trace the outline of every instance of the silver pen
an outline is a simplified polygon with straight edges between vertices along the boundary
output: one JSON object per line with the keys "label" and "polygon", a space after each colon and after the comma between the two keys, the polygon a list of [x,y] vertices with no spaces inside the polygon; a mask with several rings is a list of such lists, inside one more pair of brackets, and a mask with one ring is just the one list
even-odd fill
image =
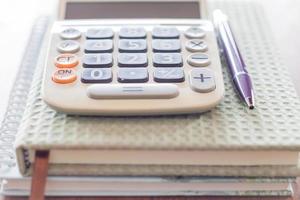
{"label": "silver pen", "polygon": [[247,105],[250,109],[254,109],[255,104],[254,97],[254,93],[252,84],[250,76],[246,68],[245,62],[244,62],[235,40],[229,24],[227,16],[223,14],[221,10],[215,10],[213,14],[213,18],[216,29],[217,29],[218,39],[226,59],[229,70],[232,77],[233,82],[241,98]]}

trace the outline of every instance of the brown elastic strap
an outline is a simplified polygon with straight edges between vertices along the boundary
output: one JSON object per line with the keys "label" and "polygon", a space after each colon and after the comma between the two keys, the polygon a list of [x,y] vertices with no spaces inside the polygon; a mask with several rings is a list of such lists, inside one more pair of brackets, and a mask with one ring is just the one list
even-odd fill
{"label": "brown elastic strap", "polygon": [[35,159],[33,167],[32,181],[31,184],[31,192],[29,200],[43,200],[46,198],[44,197],[48,171],[49,151],[36,151],[35,155]]}

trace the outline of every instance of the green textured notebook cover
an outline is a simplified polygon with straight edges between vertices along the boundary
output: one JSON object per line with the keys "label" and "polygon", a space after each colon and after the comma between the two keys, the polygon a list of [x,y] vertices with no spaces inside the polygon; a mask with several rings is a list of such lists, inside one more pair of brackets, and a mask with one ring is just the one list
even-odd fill
{"label": "green textured notebook cover", "polygon": [[[29,96],[27,106],[16,142],[18,163],[22,173],[29,173],[31,165],[28,161],[28,150],[48,149],[165,149],[221,150],[285,150],[300,151],[300,104],[286,67],[282,63],[275,48],[270,29],[266,21],[261,7],[248,1],[209,1],[208,6],[210,11],[215,8],[221,8],[229,17],[253,81],[256,95],[256,110],[248,110],[241,102],[233,88],[226,68],[223,69],[225,82],[226,94],[224,99],[218,107],[204,114],[194,115],[148,117],[91,117],[69,116],[62,113],[58,113],[47,106],[42,100],[40,96],[43,67],[43,54],[40,58],[41,62],[37,69]],[[237,176],[239,175],[252,176],[295,176],[300,174],[299,169],[295,166],[254,166],[250,167],[182,166],[142,166],[106,165],[99,166],[91,165],[50,165],[49,174],[57,174],[130,175],[209,175]]]}

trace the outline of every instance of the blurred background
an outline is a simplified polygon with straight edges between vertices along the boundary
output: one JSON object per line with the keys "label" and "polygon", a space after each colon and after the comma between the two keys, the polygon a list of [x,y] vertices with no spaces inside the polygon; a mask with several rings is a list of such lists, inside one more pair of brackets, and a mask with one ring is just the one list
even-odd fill
{"label": "blurred background", "polygon": [[[8,100],[10,90],[12,85],[25,48],[34,20],[41,15],[50,15],[55,16],[57,9],[58,0],[0,0],[0,34],[1,58],[0,89],[0,111],[1,115],[5,112],[7,100]],[[271,36],[275,38],[276,44],[280,51],[282,59],[283,59],[290,72],[296,87],[298,94],[300,94],[300,0],[253,0],[262,5],[265,9],[266,15],[271,26],[273,35]]]}

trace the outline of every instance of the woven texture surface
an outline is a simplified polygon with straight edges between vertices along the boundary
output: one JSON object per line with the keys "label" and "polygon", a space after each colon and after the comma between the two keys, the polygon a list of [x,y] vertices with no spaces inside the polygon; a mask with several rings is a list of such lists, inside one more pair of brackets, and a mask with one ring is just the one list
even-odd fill
{"label": "woven texture surface", "polygon": [[44,35],[47,29],[49,20],[48,17],[40,17],[35,23],[32,29],[30,37],[28,40],[27,50],[24,55],[16,77],[14,85],[10,94],[7,110],[2,121],[0,129],[0,177],[2,172],[4,174],[16,165],[13,144],[15,140],[15,137],[21,122],[24,111],[25,111],[27,98],[30,88],[37,63],[37,57],[41,48],[41,43],[44,39]]}
{"label": "woven texture surface", "polygon": [[[225,65],[223,70],[224,74],[226,93],[225,98],[219,106],[210,112],[200,115],[169,116],[151,117],[91,117],[69,116],[56,112],[45,105],[40,96],[43,65],[38,66],[33,82],[26,110],[16,143],[19,153],[18,157],[21,164],[23,159],[22,149],[61,149],[65,148],[82,149],[112,149],[201,149],[206,150],[247,149],[266,150],[273,149],[300,150],[300,104],[293,85],[285,67],[279,57],[261,7],[247,1],[226,1],[226,3],[219,1],[209,1],[210,10],[214,8],[220,8],[229,15],[235,33],[254,83],[257,108],[250,111],[241,103],[231,84]],[[181,170],[167,168],[174,173]],[[292,169],[294,174],[296,169]]]}

